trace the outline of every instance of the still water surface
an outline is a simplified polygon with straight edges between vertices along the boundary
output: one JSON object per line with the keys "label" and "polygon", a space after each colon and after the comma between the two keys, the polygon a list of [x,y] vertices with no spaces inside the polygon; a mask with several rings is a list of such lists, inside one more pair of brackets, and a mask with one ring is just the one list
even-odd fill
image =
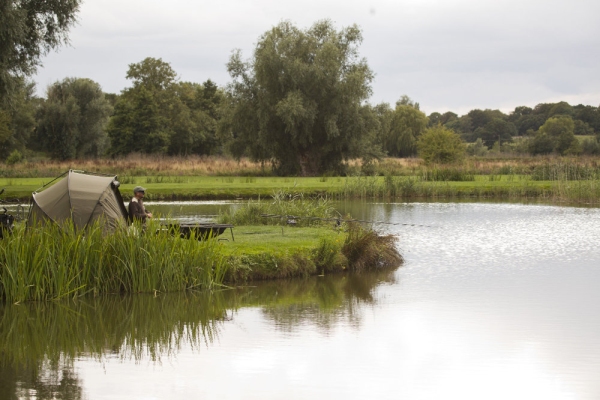
{"label": "still water surface", "polygon": [[[0,398],[51,398],[128,399],[296,399],[319,398],[364,399],[599,399],[600,391],[600,209],[532,205],[465,203],[341,203],[336,206],[357,218],[422,226],[378,225],[381,230],[396,235],[407,262],[398,271],[352,276],[332,276],[287,282],[274,282],[213,294],[113,297],[65,303],[19,305],[0,307]],[[229,203],[179,203],[152,206],[183,218],[197,219],[199,214],[216,214]]]}

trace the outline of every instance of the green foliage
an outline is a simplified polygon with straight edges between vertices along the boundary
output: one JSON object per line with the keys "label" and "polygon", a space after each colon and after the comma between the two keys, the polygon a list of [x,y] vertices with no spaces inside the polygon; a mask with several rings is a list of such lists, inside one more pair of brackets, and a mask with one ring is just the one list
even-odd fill
{"label": "green foliage", "polygon": [[348,233],[342,249],[342,252],[348,261],[349,269],[355,271],[362,271],[368,268],[372,269],[381,268],[389,268],[398,267],[403,261],[403,257],[398,251],[395,245],[395,237],[391,235],[381,235],[371,229],[366,229],[355,223],[350,223],[348,226]]}
{"label": "green foliage", "polygon": [[441,126],[427,129],[424,134],[420,137],[417,144],[419,156],[424,159],[426,163],[450,163],[458,161],[462,159],[465,153],[465,147],[459,135],[448,129]]}
{"label": "green foliage", "polygon": [[539,131],[535,133],[534,137],[529,140],[529,152],[534,155],[541,154],[549,154],[553,151],[555,146],[554,142],[550,136]]}
{"label": "green foliage", "polygon": [[24,159],[22,153],[15,149],[11,153],[8,157],[7,156],[6,162],[8,165],[12,165],[16,164],[20,162]]}
{"label": "green foliage", "polygon": [[467,145],[466,150],[466,151],[468,155],[481,157],[487,155],[489,150],[488,151],[488,147],[484,144],[482,139],[481,138],[477,138],[477,140],[473,143]]}
{"label": "green foliage", "polygon": [[417,148],[416,144],[419,137],[426,129],[428,122],[426,115],[418,109],[418,103],[414,103],[406,96],[397,102],[395,110],[389,112],[382,118],[387,118],[386,129],[381,131],[383,150],[391,156],[401,157],[414,156],[417,152]]}
{"label": "green foliage", "polygon": [[282,22],[260,37],[253,58],[247,62],[242,61],[240,51],[233,54],[227,66],[233,81],[229,87],[229,109],[223,124],[223,134],[229,135],[231,152],[236,156],[249,155],[255,160],[272,161],[277,170],[283,174],[315,175],[339,169],[344,158],[363,156],[369,141],[367,136],[371,130],[367,125],[370,118],[366,118],[361,104],[370,94],[373,75],[365,60],[359,57],[358,46],[363,39],[360,30],[356,25],[336,31],[330,21],[319,21],[307,30],[300,30],[289,22]]}
{"label": "green foliage", "polygon": [[562,155],[568,152],[573,153],[577,153],[578,143],[574,135],[574,123],[570,116],[559,116],[550,118],[540,127],[539,131],[542,135],[546,135],[553,142],[553,150]]}
{"label": "green foliage", "polygon": [[439,181],[454,181],[458,182],[475,181],[475,174],[462,168],[435,167],[433,168],[429,168],[424,170],[422,176],[422,181],[430,181],[434,182]]}
{"label": "green foliage", "polygon": [[32,75],[40,64],[40,59],[50,51],[67,42],[68,29],[76,23],[76,14],[79,10],[80,0],[22,0],[20,1],[0,1],[0,103],[4,101],[12,92],[19,78]]}
{"label": "green foliage", "polygon": [[558,163],[545,163],[534,167],[530,173],[531,179],[535,181],[573,181],[596,180],[600,180],[600,167],[596,166],[580,165],[568,162],[560,162]]}
{"label": "green foliage", "polygon": [[475,129],[471,136],[473,138],[482,139],[488,148],[497,142],[504,142],[511,141],[512,137],[516,135],[517,131],[514,124],[501,118],[494,118],[482,127]]}
{"label": "green foliage", "polygon": [[600,146],[596,137],[591,137],[593,138],[586,138],[581,142],[582,153],[588,155],[596,155],[600,154]]}
{"label": "green foliage", "polygon": [[47,99],[41,106],[37,114],[37,134],[38,140],[44,150],[48,151],[54,158],[62,160],[87,157],[97,157],[104,154],[108,146],[108,138],[105,130],[112,108],[106,99],[99,84],[89,79],[79,78],[67,78],[60,82],[57,82],[49,87]]}
{"label": "green foliage", "polygon": [[222,282],[227,267],[215,241],[200,242],[171,236],[166,232],[159,230],[159,222],[151,221],[148,225],[146,234],[135,233],[142,231],[140,226],[133,230],[119,229],[113,234],[105,235],[101,225],[97,224],[85,230],[76,231],[72,225],[65,224],[61,227],[53,224],[42,227],[30,227],[26,232],[22,226],[12,235],[0,240],[0,298],[10,302],[35,301],[79,296],[86,293],[155,292],[177,291],[195,288],[212,288]]}
{"label": "green foliage", "polygon": [[125,90],[115,103],[115,111],[107,129],[111,140],[110,154],[116,155],[134,152],[178,155],[215,153],[219,147],[220,141],[217,135],[217,121],[220,117],[220,106],[223,100],[222,91],[209,79],[202,85],[186,82],[178,82],[176,73],[169,64],[160,59],[146,58],[142,62],[130,64],[126,78],[133,80],[133,87]]}
{"label": "green foliage", "polygon": [[35,121],[34,114],[37,100],[34,95],[34,83],[28,82],[23,79],[14,78],[10,98],[0,99],[0,158],[5,158],[14,150],[24,152],[30,143],[30,136],[35,126]]}
{"label": "green foliage", "polygon": [[[225,213],[220,216],[220,222],[238,225],[287,225],[289,221],[293,220],[295,225],[300,226],[315,226],[332,223],[332,221],[325,221],[334,217],[334,209],[328,200],[324,198],[312,199],[302,194],[294,194],[279,190],[273,194],[272,201],[248,201],[248,203],[234,211],[233,214]],[[267,215],[272,217],[263,217]]]}

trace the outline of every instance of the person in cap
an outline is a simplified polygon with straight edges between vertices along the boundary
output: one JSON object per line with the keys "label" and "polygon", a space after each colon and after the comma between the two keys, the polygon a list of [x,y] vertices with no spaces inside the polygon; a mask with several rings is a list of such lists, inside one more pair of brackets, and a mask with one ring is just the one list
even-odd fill
{"label": "person in cap", "polygon": [[129,214],[129,218],[131,222],[138,221],[145,222],[147,218],[152,218],[152,213],[149,212],[148,213],[143,204],[143,199],[145,195],[145,188],[140,186],[136,186],[133,191],[134,195],[129,204],[128,209]]}

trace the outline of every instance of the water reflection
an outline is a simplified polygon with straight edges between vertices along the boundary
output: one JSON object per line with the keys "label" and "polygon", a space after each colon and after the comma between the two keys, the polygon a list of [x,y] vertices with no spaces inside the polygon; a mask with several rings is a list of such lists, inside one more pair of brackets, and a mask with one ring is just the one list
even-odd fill
{"label": "water reflection", "polygon": [[361,318],[358,305],[377,303],[372,293],[377,284],[394,282],[393,271],[366,274],[317,277],[302,280],[270,282],[250,287],[207,293],[123,296],[110,296],[65,302],[33,303],[18,305],[0,305],[0,399],[81,399],[83,390],[73,362],[79,359],[90,359],[101,362],[113,359],[137,362],[144,360],[158,363],[177,355],[184,346],[200,353],[203,347],[210,347],[218,337],[223,325],[235,321],[236,313],[242,308],[257,308],[281,330],[290,331],[301,325],[312,324],[325,332],[337,323],[343,321],[352,326],[359,326]]}

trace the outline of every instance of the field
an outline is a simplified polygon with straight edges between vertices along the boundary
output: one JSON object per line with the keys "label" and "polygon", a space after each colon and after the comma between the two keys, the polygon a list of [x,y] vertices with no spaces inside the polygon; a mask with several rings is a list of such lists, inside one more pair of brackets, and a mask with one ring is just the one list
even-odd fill
{"label": "field", "polygon": [[28,200],[32,192],[70,168],[117,175],[121,185],[121,192],[126,199],[130,198],[133,187],[141,185],[147,188],[147,199],[156,200],[243,199],[271,197],[275,192],[302,193],[308,196],[326,196],[331,198],[445,199],[461,198],[488,199],[544,198],[556,201],[570,201],[592,203],[600,202],[600,160],[593,157],[515,157],[511,158],[471,157],[456,165],[426,165],[418,158],[398,159],[389,158],[367,165],[362,165],[356,160],[347,162],[346,176],[288,177],[273,176],[267,166],[244,160],[237,161],[218,157],[156,157],[139,155],[121,159],[83,160],[66,163],[42,161],[0,168],[0,188],[7,188],[3,199],[15,202]]}

